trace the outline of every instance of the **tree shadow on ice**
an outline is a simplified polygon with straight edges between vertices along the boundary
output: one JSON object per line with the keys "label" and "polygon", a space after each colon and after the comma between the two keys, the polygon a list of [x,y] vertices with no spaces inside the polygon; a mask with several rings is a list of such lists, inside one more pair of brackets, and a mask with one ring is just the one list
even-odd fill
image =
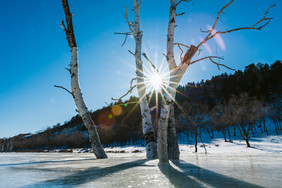
{"label": "tree shadow on ice", "polygon": [[148,160],[142,159],[141,160],[131,161],[133,162],[128,162],[108,167],[102,168],[93,167],[82,171],[77,172],[73,174],[55,179],[51,180],[48,180],[31,185],[25,186],[22,187],[50,187],[54,186],[71,187],[75,187],[88,182],[93,181],[96,179],[98,179],[107,175],[113,174],[123,170],[129,169],[134,167],[139,166],[146,162]]}
{"label": "tree shadow on ice", "polygon": [[249,183],[230,177],[220,174],[216,173],[212,171],[201,168],[192,164],[186,163],[187,162],[180,160],[182,161],[175,161],[171,162],[177,167],[173,167],[170,163],[159,163],[159,167],[161,171],[169,180],[171,184],[178,188],[199,187],[224,187],[233,188],[231,187],[257,188],[262,187],[260,186]]}
{"label": "tree shadow on ice", "polygon": [[49,161],[42,161],[28,162],[20,163],[4,164],[0,164],[0,167],[18,166],[25,165],[42,164],[55,163],[70,162],[83,161],[90,160],[94,160],[92,159],[77,159],[73,160],[65,160]]}

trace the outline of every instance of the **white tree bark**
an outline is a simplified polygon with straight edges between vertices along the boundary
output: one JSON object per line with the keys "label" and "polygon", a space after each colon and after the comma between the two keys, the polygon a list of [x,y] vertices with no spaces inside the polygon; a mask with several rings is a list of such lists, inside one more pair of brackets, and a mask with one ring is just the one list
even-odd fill
{"label": "white tree bark", "polygon": [[71,84],[72,92],[69,92],[66,88],[62,88],[68,91],[73,97],[79,113],[88,131],[90,142],[94,153],[98,159],[103,158],[107,158],[107,156],[103,148],[95,125],[91,117],[91,115],[84,101],[80,87],[79,82],[79,73],[78,54],[73,27],[72,20],[72,15],[70,12],[68,2],[67,0],[62,0],[62,2],[66,18],[67,24],[67,29],[65,26],[63,20],[61,25],[66,33],[67,39],[71,52],[71,58],[70,67],[69,71],[71,76]]}
{"label": "white tree bark", "polygon": [[70,65],[71,81],[71,85],[73,97],[79,113],[88,131],[89,137],[90,142],[94,153],[98,159],[101,158],[107,158],[107,156],[103,148],[95,125],[91,117],[91,115],[84,101],[81,91],[79,83],[79,78],[78,71],[79,73],[78,66],[78,52],[77,47],[72,47],[71,50],[71,60]]}
{"label": "white tree bark", "polygon": [[170,106],[170,112],[168,128],[168,158],[171,160],[179,160],[179,156],[180,154],[178,142],[176,128],[174,113],[174,105],[173,102]]}
{"label": "white tree bark", "polygon": [[141,3],[136,0],[133,0],[134,6],[135,17],[133,33],[135,40],[136,45],[135,52],[134,56],[135,56],[136,67],[137,83],[137,87],[138,93],[141,112],[142,122],[143,136],[144,134],[146,149],[146,153],[147,159],[153,159],[157,158],[157,146],[156,142],[155,133],[152,122],[151,113],[148,103],[146,95],[146,87],[144,83],[143,63],[141,59],[142,37],[142,32],[140,29],[139,14],[139,10]]}
{"label": "white tree bark", "polygon": [[[191,60],[196,53],[198,48],[192,45],[190,47],[187,51],[182,61],[178,67],[175,62],[174,53],[174,32],[175,28],[176,8],[177,5],[176,0],[171,0],[170,6],[169,21],[167,39],[167,60],[170,71],[170,76],[169,85],[166,89],[164,95],[164,101],[162,101],[160,117],[159,121],[158,134],[158,155],[160,162],[167,162],[169,157],[168,152],[168,129],[169,125],[170,111],[174,114],[173,104],[175,100],[176,93],[176,89],[181,79],[186,71]],[[177,141],[170,140],[170,143],[177,144],[170,149],[170,156],[174,159],[179,159],[179,154],[177,154],[179,151]],[[170,133],[174,137],[170,139],[177,139],[173,128]],[[173,152],[173,148],[175,149]]]}

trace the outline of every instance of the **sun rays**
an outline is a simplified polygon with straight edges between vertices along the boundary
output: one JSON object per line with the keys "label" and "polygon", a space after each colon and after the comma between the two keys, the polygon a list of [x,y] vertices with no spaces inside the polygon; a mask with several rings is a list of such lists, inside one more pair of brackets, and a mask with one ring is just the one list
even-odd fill
{"label": "sun rays", "polygon": [[[136,82],[138,78],[139,80],[134,87],[134,90],[143,90],[142,95],[140,95],[138,100],[135,105],[131,106],[129,112],[123,119],[124,122],[133,112],[139,105],[138,104],[146,98],[148,102],[149,107],[156,115],[156,121],[158,121],[159,111],[159,102],[162,101],[166,103],[168,99],[173,102],[178,106],[181,111],[183,111],[183,107],[175,100],[175,96],[171,96],[171,90],[177,94],[184,95],[183,93],[178,91],[174,86],[176,83],[178,86],[178,82],[172,81],[176,78],[181,75],[176,75],[175,72],[170,72],[169,68],[167,65],[167,59],[164,57],[160,59],[156,57],[154,58],[154,62],[151,62],[149,58],[143,53],[144,58],[141,60],[143,65],[142,70],[135,67],[126,60],[124,59],[124,63],[128,65],[128,67],[135,69],[136,72],[142,73],[142,77],[133,78]],[[128,95],[134,95],[135,91],[131,91]]]}

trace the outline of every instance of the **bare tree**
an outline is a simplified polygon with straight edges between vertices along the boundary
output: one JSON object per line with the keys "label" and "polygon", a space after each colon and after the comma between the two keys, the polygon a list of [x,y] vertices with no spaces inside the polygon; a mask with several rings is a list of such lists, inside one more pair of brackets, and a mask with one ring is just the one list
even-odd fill
{"label": "bare tree", "polygon": [[[145,140],[146,151],[147,159],[153,159],[157,158],[157,145],[154,128],[152,123],[151,110],[148,103],[146,92],[146,87],[144,82],[145,76],[144,78],[143,66],[143,62],[141,58],[142,48],[142,41],[143,31],[140,30],[139,11],[142,1],[143,0],[133,0],[134,7],[133,12],[134,10],[134,18],[135,16],[134,22],[130,22],[128,15],[127,7],[125,8],[126,12],[126,20],[130,31],[126,33],[115,33],[118,34],[122,34],[126,36],[130,35],[134,37],[135,41],[135,53],[128,51],[133,55],[135,59],[136,67],[136,78],[131,79],[130,89],[127,93],[120,98],[115,100],[120,100],[130,92],[137,86],[138,93],[141,112],[143,133]],[[133,86],[132,83],[136,79],[137,84]]]}
{"label": "bare tree", "polygon": [[71,76],[71,91],[61,86],[54,86],[63,89],[72,95],[73,98],[77,107],[79,113],[88,131],[90,141],[93,151],[95,155],[98,159],[105,158],[107,158],[107,156],[100,141],[100,140],[96,127],[93,120],[92,121],[91,115],[84,101],[80,87],[79,82],[79,76],[78,51],[77,46],[75,38],[72,20],[72,14],[69,9],[68,0],[62,0],[62,4],[63,6],[67,24],[67,26],[65,26],[63,19],[62,22],[61,26],[64,30],[66,34],[66,38],[70,47],[71,55],[70,69],[67,69],[69,72]]}
{"label": "bare tree", "polygon": [[[209,30],[201,32],[206,33],[206,37],[197,45],[187,45],[180,43],[175,43],[174,39],[176,23],[176,17],[185,14],[183,13],[177,14],[177,7],[186,2],[190,2],[190,0],[170,0],[169,21],[167,35],[167,47],[165,55],[170,72],[170,77],[167,86],[162,85],[163,89],[162,95],[163,99],[161,103],[161,108],[158,123],[158,136],[157,143],[158,157],[160,162],[166,162],[170,159],[179,159],[179,150],[174,123],[174,106],[176,93],[176,89],[180,82],[188,67],[191,65],[204,60],[209,60],[216,65],[218,69],[222,66],[229,69],[234,70],[224,65],[216,62],[216,59],[223,59],[222,57],[216,56],[208,56],[192,61],[195,54],[201,50],[200,47],[204,44],[218,35],[241,30],[260,30],[270,22],[272,18],[268,18],[267,15],[269,9],[276,5],[274,5],[269,7],[262,18],[252,25],[252,26],[235,28],[223,31],[216,31],[215,29],[220,18],[224,10],[226,10],[235,0],[231,0],[221,8],[213,25]],[[146,86],[142,83],[145,76],[141,74],[143,70],[138,64],[142,66],[141,55],[141,48],[142,32],[139,28],[139,9],[142,1],[133,0],[134,4],[135,19],[134,23],[129,21],[126,15],[128,25],[130,29],[130,33],[118,33],[123,34],[127,37],[129,35],[133,35],[136,43],[136,49],[135,53],[130,52],[135,56],[137,68],[137,81],[137,87],[139,86],[138,92],[143,91],[139,97],[144,98],[145,88]],[[176,44],[181,51],[180,58],[180,62],[178,65],[175,59],[174,48]],[[153,68],[156,68],[153,64],[145,54],[145,56]],[[187,50],[182,57],[184,51],[182,49],[183,47],[188,49]],[[145,108],[149,114],[149,109],[146,105]],[[131,87],[130,91],[135,87]]]}
{"label": "bare tree", "polygon": [[238,96],[239,97],[235,96],[230,99],[230,106],[232,106],[232,117],[233,119],[236,123],[242,137],[246,142],[247,146],[247,147],[251,147],[249,141],[250,136],[250,132],[256,124],[258,121],[260,117],[260,112],[263,107],[262,108],[262,103],[255,99],[250,98],[247,93],[243,93]]}
{"label": "bare tree", "polygon": [[204,147],[205,151],[205,153],[207,153],[205,145],[201,137],[201,130],[205,125],[205,121],[209,118],[208,116],[208,112],[209,110],[207,105],[205,104],[200,104],[186,103],[185,106],[186,111],[181,114],[183,115],[187,122],[186,125],[187,126],[192,130],[192,134],[194,134],[195,144],[195,152],[199,151],[197,146],[198,144],[198,139],[200,139]]}
{"label": "bare tree", "polygon": [[217,130],[221,131],[224,137],[226,143],[227,141],[227,133],[228,135],[229,142],[232,142],[230,130],[230,128],[236,124],[236,123],[234,120],[232,111],[233,111],[232,107],[230,104],[226,103],[222,104],[219,104],[215,106],[211,112],[211,114],[213,118],[213,123]]}
{"label": "bare tree", "polygon": [[270,111],[269,115],[270,119],[272,119],[273,122],[275,127],[275,131],[277,135],[279,134],[279,130],[281,130],[281,101],[279,97],[272,105]]}
{"label": "bare tree", "polygon": [[[247,27],[242,27],[228,30],[224,31],[215,31],[215,28],[218,22],[220,17],[225,9],[235,1],[232,0],[224,6],[221,9],[218,13],[218,15],[212,27],[207,31],[201,31],[208,34],[197,46],[192,45],[188,46],[183,44],[174,42],[174,36],[175,24],[176,16],[185,14],[184,13],[178,14],[176,13],[177,7],[183,2],[187,2],[191,0],[170,0],[170,8],[168,29],[167,40],[167,54],[166,54],[168,66],[170,70],[170,78],[169,82],[168,87],[164,89],[164,99],[162,102],[159,122],[158,135],[158,156],[160,161],[164,162],[168,162],[167,138],[168,134],[167,132],[171,106],[175,100],[176,93],[176,89],[179,83],[182,78],[188,67],[188,66],[206,59],[209,59],[212,63],[216,64],[218,68],[221,66],[231,69],[223,64],[217,63],[214,59],[224,59],[217,56],[210,56],[204,57],[200,59],[192,61],[192,59],[199,50],[200,47],[211,39],[213,39],[216,35],[230,33],[235,31],[244,30],[259,30],[266,26],[270,22],[272,18],[265,17],[267,14],[270,8],[274,6],[270,6],[265,13],[262,19],[258,20],[256,23],[251,26]],[[184,46],[188,48],[183,58],[180,54],[181,63],[177,66],[174,56],[174,46],[176,43],[179,46],[177,47]]]}

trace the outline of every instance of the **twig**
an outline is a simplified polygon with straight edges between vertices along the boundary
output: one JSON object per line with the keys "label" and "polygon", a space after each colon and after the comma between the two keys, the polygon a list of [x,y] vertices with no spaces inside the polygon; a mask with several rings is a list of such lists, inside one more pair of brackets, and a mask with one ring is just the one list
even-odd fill
{"label": "twig", "polygon": [[121,101],[121,99],[128,95],[128,94],[132,92],[132,90],[138,85],[136,84],[128,90],[124,95],[117,99],[111,98],[113,100],[117,101]]}
{"label": "twig", "polygon": [[132,85],[134,80],[137,80],[137,76],[136,78],[133,78],[130,82],[130,88],[124,95],[117,99],[111,98],[113,100],[117,101],[121,101],[121,99],[128,95],[128,94],[132,92],[132,91],[137,85],[136,83],[133,87]]}
{"label": "twig", "polygon": [[143,0],[140,0],[138,4],[137,5],[138,10],[139,8],[140,7]]}
{"label": "twig", "polygon": [[182,48],[179,46],[183,46],[187,48],[191,48],[190,47],[181,43],[174,43],[174,45],[178,45],[178,46],[181,51],[180,57],[181,63],[183,59],[182,57],[183,53],[183,52]]}
{"label": "twig", "polygon": [[213,60],[213,58],[215,58],[219,59],[224,60],[224,58],[217,56],[209,56],[202,58],[194,61],[188,64],[190,65],[203,60],[208,59],[213,63],[216,64],[218,69],[220,70],[220,66],[222,66],[230,70],[236,71],[234,70],[236,69],[233,69],[223,64],[218,63]]}
{"label": "twig", "polygon": [[175,7],[176,7],[182,2],[192,2],[192,0],[180,0],[176,3]]}
{"label": "twig", "polygon": [[176,16],[180,16],[185,14],[187,12],[183,12],[179,14],[176,14]]}
{"label": "twig", "polygon": [[135,39],[135,35],[134,28],[131,26],[134,24],[129,21],[127,7],[125,7],[126,15],[126,19],[129,29],[131,33],[134,37]]}
{"label": "twig", "polygon": [[128,35],[132,35],[132,33],[130,32],[123,33],[115,32],[117,33],[113,33],[116,34],[125,35],[125,38],[123,44],[122,42],[122,46],[126,43],[128,36]]}
{"label": "twig", "polygon": [[64,68],[70,73],[71,75],[71,70],[69,68]]}
{"label": "twig", "polygon": [[[215,22],[211,29],[207,31],[201,31],[204,32],[209,32],[209,33],[206,37],[198,46],[199,47],[203,44],[207,42],[209,40],[215,37],[216,35],[221,34],[230,33],[235,31],[244,30],[260,30],[267,25],[268,25],[273,18],[267,18],[266,16],[269,12],[269,10],[273,7],[277,5],[273,5],[269,7],[268,8],[263,17],[263,18],[256,22],[253,26],[247,27],[242,27],[228,30],[224,31],[220,31],[214,32],[216,26],[221,14],[222,14],[223,10],[227,8],[234,0],[232,0],[222,8],[219,12]],[[266,23],[260,26],[258,26],[262,21],[267,21]]]}
{"label": "twig", "polygon": [[63,29],[66,33],[67,30],[64,23],[63,18],[61,21],[60,27],[63,28]]}
{"label": "twig", "polygon": [[138,79],[137,78],[136,76],[135,78],[133,78],[130,82],[130,88],[132,88],[133,81]]}
{"label": "twig", "polygon": [[128,50],[135,58],[136,56],[131,50]]}
{"label": "twig", "polygon": [[159,71],[158,70],[147,56],[146,53],[142,53],[142,54],[150,64],[154,70],[158,73]]}
{"label": "twig", "polygon": [[60,86],[54,85],[54,87],[60,88],[66,91],[74,97],[74,94],[70,91],[64,87],[62,86]]}

